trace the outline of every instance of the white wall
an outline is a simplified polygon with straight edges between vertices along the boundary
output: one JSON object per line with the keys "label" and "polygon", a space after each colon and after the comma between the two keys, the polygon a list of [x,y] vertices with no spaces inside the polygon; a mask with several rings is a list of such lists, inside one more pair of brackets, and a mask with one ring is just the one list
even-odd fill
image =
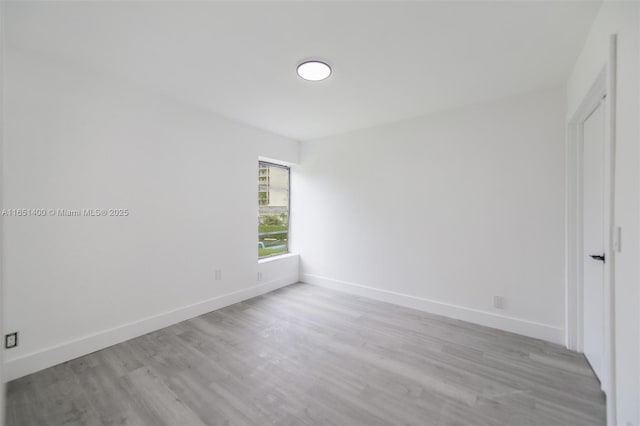
{"label": "white wall", "polygon": [[[301,280],[336,287],[361,294],[557,342],[563,342],[564,312],[564,115],[566,110],[564,89],[559,88],[360,131],[302,144],[300,166],[292,173],[292,249],[301,255]],[[506,299],[506,310],[497,310],[492,307],[494,294]]]}
{"label": "white wall", "polygon": [[299,277],[299,258],[298,254],[292,253],[287,253],[289,254],[265,258],[258,261],[258,280],[262,283],[269,283],[270,287],[279,287],[293,283],[298,281]]}
{"label": "white wall", "polygon": [[[206,113],[130,86],[124,82],[14,48],[6,49],[4,154],[5,158],[4,202],[6,208],[129,208],[129,217],[5,217],[5,301],[6,329],[20,332],[20,346],[6,353],[6,375],[10,379],[298,280],[297,259],[283,261],[281,269],[273,265],[257,283],[257,169],[258,155],[293,163],[298,161],[298,143]],[[214,269],[222,269],[222,280],[214,281]]]}
{"label": "white wall", "polygon": [[[5,425],[5,385],[3,365],[4,353],[4,312],[3,308],[4,302],[3,290],[4,274],[3,261],[4,247],[3,224],[0,218],[0,337],[2,340],[0,344],[0,426]],[[4,31],[5,27],[4,22],[4,4],[0,2],[0,82],[2,81],[4,73]],[[5,204],[3,202],[4,194],[3,182],[4,184],[3,170],[4,156],[2,155],[3,137],[3,132],[0,130],[0,212]],[[4,128],[4,87],[0,83],[0,129]]]}
{"label": "white wall", "polygon": [[568,117],[572,116],[608,59],[609,35],[618,34],[617,113],[616,139],[614,223],[622,228],[622,251],[615,254],[615,330],[617,423],[623,425],[640,423],[639,365],[640,361],[639,336],[640,320],[639,316],[640,256],[639,238],[640,234],[640,181],[640,157],[638,124],[640,120],[639,93],[640,68],[638,63],[640,46],[638,30],[640,6],[637,2],[606,2],[602,6],[590,32],[568,82]]}

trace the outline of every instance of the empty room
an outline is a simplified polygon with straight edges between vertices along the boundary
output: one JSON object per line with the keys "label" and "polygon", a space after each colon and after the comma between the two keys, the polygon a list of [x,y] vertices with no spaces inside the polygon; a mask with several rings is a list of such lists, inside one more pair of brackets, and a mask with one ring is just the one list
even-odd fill
{"label": "empty room", "polygon": [[0,423],[5,426],[388,425],[603,425],[640,426],[640,1],[595,1],[111,1],[0,1],[1,142],[0,315]]}

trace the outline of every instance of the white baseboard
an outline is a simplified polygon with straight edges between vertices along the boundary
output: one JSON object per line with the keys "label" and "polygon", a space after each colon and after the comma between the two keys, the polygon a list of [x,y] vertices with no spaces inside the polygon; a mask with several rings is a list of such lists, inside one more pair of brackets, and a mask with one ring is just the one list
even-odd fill
{"label": "white baseboard", "polygon": [[536,322],[479,310],[462,306],[445,303],[401,293],[384,290],[349,282],[333,279],[312,274],[301,274],[301,281],[307,283],[321,286],[373,299],[398,305],[469,322],[493,328],[511,332],[564,345],[564,329],[562,328]]}
{"label": "white baseboard", "polygon": [[17,358],[5,361],[3,370],[4,380],[9,381],[67,361],[113,345],[160,329],[191,318],[258,296],[288,285],[298,282],[298,275],[290,275],[257,285],[163,313],[75,339],[41,350],[23,355]]}

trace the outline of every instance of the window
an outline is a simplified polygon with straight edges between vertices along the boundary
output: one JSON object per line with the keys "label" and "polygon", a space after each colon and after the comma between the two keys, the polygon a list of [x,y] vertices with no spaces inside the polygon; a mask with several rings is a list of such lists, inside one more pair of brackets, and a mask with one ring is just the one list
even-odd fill
{"label": "window", "polygon": [[281,254],[288,252],[289,212],[289,195],[290,173],[289,167],[259,161],[258,168],[258,253],[260,258]]}

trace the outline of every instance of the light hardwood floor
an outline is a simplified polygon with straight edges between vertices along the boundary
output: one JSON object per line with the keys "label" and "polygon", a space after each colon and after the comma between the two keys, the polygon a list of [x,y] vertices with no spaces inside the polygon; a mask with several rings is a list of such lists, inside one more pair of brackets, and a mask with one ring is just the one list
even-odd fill
{"label": "light hardwood floor", "polygon": [[550,343],[305,284],[298,284],[210,313],[8,383],[7,425],[271,425],[374,425],[391,424],[434,425],[600,425],[605,424],[605,400],[598,383],[583,356]]}

